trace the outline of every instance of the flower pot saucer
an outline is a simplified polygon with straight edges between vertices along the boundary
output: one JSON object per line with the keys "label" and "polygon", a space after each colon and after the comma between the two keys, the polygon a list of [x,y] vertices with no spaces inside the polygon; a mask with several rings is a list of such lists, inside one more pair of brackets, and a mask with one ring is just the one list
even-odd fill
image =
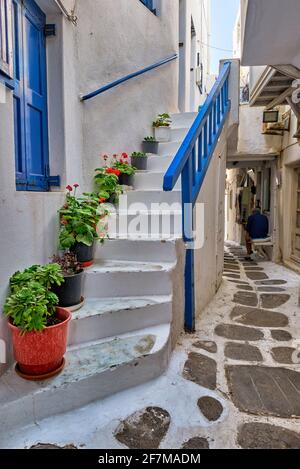
{"label": "flower pot saucer", "polygon": [[78,311],[80,309],[84,306],[85,300],[85,299],[82,295],[81,299],[80,303],[79,303],[76,305],[70,307],[66,307],[69,311],[74,312]]}
{"label": "flower pot saucer", "polygon": [[22,372],[19,368],[19,364],[17,363],[16,362],[15,370],[18,376],[19,374],[20,378],[22,378],[27,380],[28,381],[43,381],[47,379],[53,378],[61,373],[65,366],[66,362],[65,358],[63,358],[61,364],[57,369],[49,372],[51,373],[47,373],[40,375],[28,375]]}
{"label": "flower pot saucer", "polygon": [[81,269],[82,268],[84,269],[90,267],[94,264],[94,260],[90,260],[92,261],[80,262]]}

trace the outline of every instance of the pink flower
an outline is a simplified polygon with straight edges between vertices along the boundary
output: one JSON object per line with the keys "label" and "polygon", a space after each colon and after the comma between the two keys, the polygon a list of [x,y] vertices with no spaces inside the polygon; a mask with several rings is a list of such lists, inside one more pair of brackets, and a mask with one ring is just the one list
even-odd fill
{"label": "pink flower", "polygon": [[79,187],[79,183],[78,185],[77,183],[73,185],[74,188],[78,188]]}
{"label": "pink flower", "polygon": [[70,192],[74,191],[73,190],[72,186],[69,185],[65,188]]}

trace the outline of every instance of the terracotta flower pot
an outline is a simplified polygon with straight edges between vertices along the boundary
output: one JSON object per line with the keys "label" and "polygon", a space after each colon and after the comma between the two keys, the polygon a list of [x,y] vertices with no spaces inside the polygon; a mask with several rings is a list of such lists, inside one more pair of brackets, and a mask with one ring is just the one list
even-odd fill
{"label": "terracotta flower pot", "polygon": [[56,325],[48,327],[40,332],[30,332],[23,334],[21,330],[15,326],[9,321],[8,324],[12,332],[14,355],[21,373],[31,376],[37,376],[49,374],[59,368],[62,364],[64,355],[66,351],[69,326],[69,322],[71,318],[71,313],[66,309],[57,307],[57,316],[62,322]]}

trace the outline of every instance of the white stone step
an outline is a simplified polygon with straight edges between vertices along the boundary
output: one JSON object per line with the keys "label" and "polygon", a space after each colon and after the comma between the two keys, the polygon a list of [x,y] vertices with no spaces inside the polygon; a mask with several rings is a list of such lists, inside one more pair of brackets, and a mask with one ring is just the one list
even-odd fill
{"label": "white stone step", "polygon": [[149,156],[148,157],[148,170],[151,171],[159,171],[166,172],[171,163],[174,158],[174,155],[159,156],[157,155],[151,155]]}
{"label": "white stone step", "polygon": [[176,141],[178,142],[171,141],[173,142],[159,143],[158,154],[160,156],[167,156],[172,155],[174,159],[174,157],[176,154],[182,143],[182,141]]}
{"label": "white stone step", "polygon": [[189,130],[190,126],[182,127],[184,126],[172,126],[171,129],[171,142],[183,141]]}
{"label": "white stone step", "polygon": [[198,114],[197,112],[187,112],[185,113],[176,113],[171,115],[172,123],[172,127],[180,126],[183,127],[190,127],[196,118]]}
{"label": "white stone step", "polygon": [[169,206],[154,210],[152,205],[151,210],[147,209],[140,210],[140,206],[131,205],[129,210],[120,210],[115,214],[110,214],[109,221],[108,234],[113,238],[125,237],[126,238],[137,238],[139,235],[141,238],[158,239],[163,239],[167,240],[176,237],[182,237],[182,213],[180,203],[177,208],[177,204],[172,211]]}
{"label": "white stone step", "polygon": [[95,254],[95,259],[102,260],[108,260],[139,262],[176,262],[176,241],[157,241],[133,239],[125,240],[127,239],[108,239],[104,245],[97,244]]}
{"label": "white stone step", "polygon": [[75,409],[123,390],[146,382],[159,376],[166,370],[170,355],[170,324],[165,324],[129,334],[88,344],[83,347],[71,348],[66,355],[66,366],[62,373],[56,377],[43,382],[34,382],[26,381],[17,376],[13,368],[7,371],[0,379],[0,413],[1,431],[5,433],[48,417]]}
{"label": "white stone step", "polygon": [[156,295],[168,295],[172,294],[172,289],[171,274],[177,263],[168,263],[156,262],[158,263],[107,260],[102,261],[98,260],[94,265],[86,270],[84,290],[84,296],[87,298],[112,297],[126,297]]}
{"label": "white stone step", "polygon": [[[161,171],[137,171],[135,175],[134,182],[134,190],[161,190],[163,193],[163,183],[165,172]],[[180,178],[174,188],[176,190],[181,190],[181,180]]]}
{"label": "white stone step", "polygon": [[166,203],[170,205],[177,204],[181,204],[181,191],[173,189],[173,191],[169,191],[163,192],[159,190],[136,190],[130,191],[126,193],[127,199],[127,205],[130,209],[130,205],[138,203],[143,204],[150,210],[152,204],[164,204]]}
{"label": "white stone step", "polygon": [[72,320],[70,326],[69,345],[76,345],[119,335],[162,324],[171,323],[172,319],[172,295],[162,296],[107,298],[87,299],[84,306],[79,311],[72,313]]}

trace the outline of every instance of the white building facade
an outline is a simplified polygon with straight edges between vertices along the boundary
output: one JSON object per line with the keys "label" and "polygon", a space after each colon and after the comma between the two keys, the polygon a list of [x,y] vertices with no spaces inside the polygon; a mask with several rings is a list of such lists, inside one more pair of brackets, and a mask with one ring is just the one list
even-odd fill
{"label": "white building facade", "polygon": [[[152,132],[151,123],[158,113],[196,112],[208,93],[210,18],[210,0],[94,0],[3,0],[1,4],[0,113],[0,170],[1,228],[0,305],[2,306],[8,291],[8,278],[16,271],[37,263],[46,263],[57,250],[58,210],[63,204],[66,184],[78,183],[82,192],[92,190],[94,169],[101,164],[100,155],[134,151],[140,149],[142,138]],[[118,79],[170,57],[175,57],[172,61],[86,102],[82,102],[80,97]],[[0,338],[10,344],[6,321],[2,316],[0,320]],[[216,274],[213,270],[213,285]]]}
{"label": "white building facade", "polygon": [[[228,197],[227,238],[243,242],[244,234],[242,227],[246,216],[254,206],[260,207],[269,218],[273,249],[268,248],[269,255],[276,261],[283,262],[294,269],[299,270],[300,249],[299,238],[299,219],[300,207],[298,202],[300,157],[299,148],[299,104],[296,80],[300,77],[300,65],[297,47],[299,32],[296,24],[299,13],[299,2],[290,0],[282,4],[268,0],[250,0],[241,2],[241,12],[237,23],[241,27],[240,42],[236,49],[240,51],[242,70],[249,69],[250,103],[240,107],[240,121],[237,153],[230,156],[227,190]],[[242,197],[245,192],[245,208],[243,216]]]}

